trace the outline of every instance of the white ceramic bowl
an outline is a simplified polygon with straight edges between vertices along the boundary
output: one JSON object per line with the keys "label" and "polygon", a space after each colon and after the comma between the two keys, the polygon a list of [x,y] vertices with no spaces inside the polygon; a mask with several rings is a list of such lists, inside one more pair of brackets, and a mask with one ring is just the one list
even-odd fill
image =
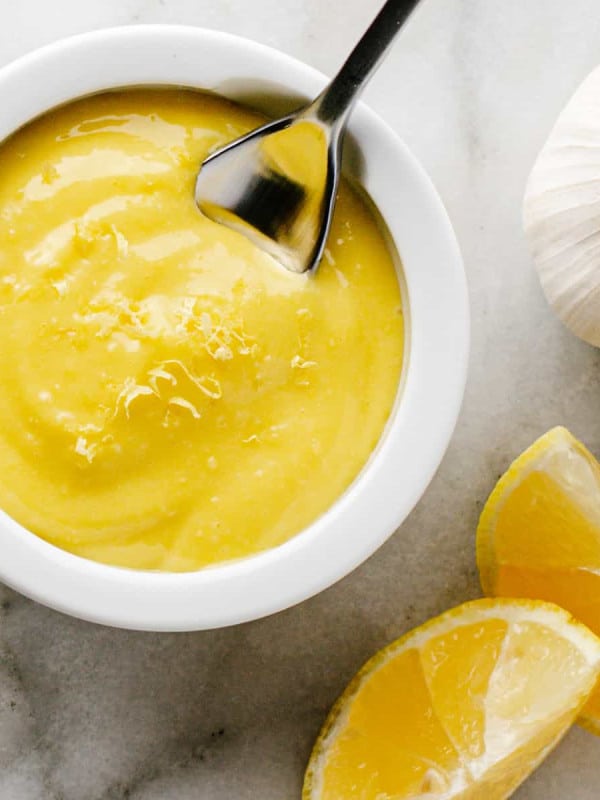
{"label": "white ceramic bowl", "polygon": [[[430,181],[406,147],[382,121],[363,105],[351,117],[350,132],[359,152],[360,179],[381,212],[402,259],[409,336],[403,378],[394,412],[375,453],[348,491],[309,528],[277,548],[237,562],[186,574],[155,573],[105,566],[74,556],[43,541],[5,515],[0,515],[0,580],[48,606],[85,619],[126,628],[154,630],[190,630],[224,626],[265,616],[306,599],[343,577],[368,557],[391,535],[421,497],[445,452],[458,415],[466,376],[469,331],[467,290],[460,254],[447,216]],[[140,85],[182,85],[206,89],[279,110],[274,98],[313,98],[326,82],[324,75],[280,52],[234,36],[190,27],[142,26],[100,31],[68,39],[34,52],[0,70],[0,140],[42,112],[77,97],[109,88]]]}

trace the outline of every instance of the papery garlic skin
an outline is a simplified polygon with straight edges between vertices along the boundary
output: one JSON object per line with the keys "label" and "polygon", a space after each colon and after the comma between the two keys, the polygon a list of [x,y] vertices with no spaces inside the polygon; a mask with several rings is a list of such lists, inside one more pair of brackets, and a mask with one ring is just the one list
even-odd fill
{"label": "papery garlic skin", "polygon": [[600,347],[600,66],[588,76],[560,115],[530,174],[524,197],[524,228],[546,298],[564,324],[581,339]]}

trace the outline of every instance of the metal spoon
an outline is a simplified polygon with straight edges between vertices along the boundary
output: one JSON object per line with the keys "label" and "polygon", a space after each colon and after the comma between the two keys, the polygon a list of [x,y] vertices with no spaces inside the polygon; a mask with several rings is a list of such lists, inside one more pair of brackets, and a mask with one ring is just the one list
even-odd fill
{"label": "metal spoon", "polygon": [[302,273],[317,266],[324,249],[333,213],[340,172],[342,142],[349,115],[361,91],[376,70],[396,35],[420,0],[388,0],[332,82],[312,103],[285,117],[268,123],[220,149],[203,162],[196,182],[195,195],[197,205],[206,216],[241,232],[293,272]]}

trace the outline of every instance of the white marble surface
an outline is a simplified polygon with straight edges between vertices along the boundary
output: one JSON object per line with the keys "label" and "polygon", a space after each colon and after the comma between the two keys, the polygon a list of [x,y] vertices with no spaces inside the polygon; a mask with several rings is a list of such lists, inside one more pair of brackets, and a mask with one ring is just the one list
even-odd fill
{"label": "white marble surface", "polygon": [[[457,230],[466,259],[473,304],[473,347],[470,380],[462,417],[445,462],[422,502],[397,535],[353,575],[318,597],[276,617],[230,630],[184,635],[157,635],[120,632],[71,620],[0,587],[0,799],[7,800],[293,800],[297,797],[309,747],[332,700],[371,651],[433,614],[478,594],[473,535],[481,503],[510,458],[552,424],[565,423],[600,453],[600,354],[569,336],[548,312],[529,262],[520,229],[520,201],[527,171],[557,112],[580,80],[600,59],[600,11],[597,0],[427,0],[366,95],[368,100],[410,144],[437,183]],[[0,63],[63,35],[109,25],[146,22],[177,22],[229,30],[277,46],[331,73],[380,3],[373,0],[0,0]],[[577,729],[517,795],[520,800],[596,799],[600,782],[600,741]]]}

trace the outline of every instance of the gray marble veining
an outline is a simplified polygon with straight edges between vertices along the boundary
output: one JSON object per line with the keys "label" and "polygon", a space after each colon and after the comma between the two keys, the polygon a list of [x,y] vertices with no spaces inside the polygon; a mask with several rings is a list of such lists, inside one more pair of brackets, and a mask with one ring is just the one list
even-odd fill
{"label": "gray marble veining", "polygon": [[[480,506],[509,459],[552,424],[566,424],[600,454],[600,353],[572,338],[548,312],[527,255],[520,224],[520,203],[527,172],[559,109],[582,78],[600,59],[600,12],[596,0],[503,0],[427,0],[367,92],[366,100],[402,135],[433,177],[449,210],[463,248],[472,295],[473,343],[470,379],[461,420],[446,459],[427,494],[399,532],[358,571],[322,595],[275,617],[229,630],[181,635],[128,633],[82,623],[43,608],[6,589],[0,589],[0,799],[13,800],[297,800],[303,768],[314,737],[330,704],[356,669],[378,647],[437,612],[478,594],[473,535]],[[145,22],[183,23],[229,30],[281,48],[331,74],[379,5],[375,0],[57,0],[2,0],[0,7],[0,64],[59,36],[103,26]],[[593,800],[600,782],[600,741],[577,728],[518,794],[519,800]]]}

